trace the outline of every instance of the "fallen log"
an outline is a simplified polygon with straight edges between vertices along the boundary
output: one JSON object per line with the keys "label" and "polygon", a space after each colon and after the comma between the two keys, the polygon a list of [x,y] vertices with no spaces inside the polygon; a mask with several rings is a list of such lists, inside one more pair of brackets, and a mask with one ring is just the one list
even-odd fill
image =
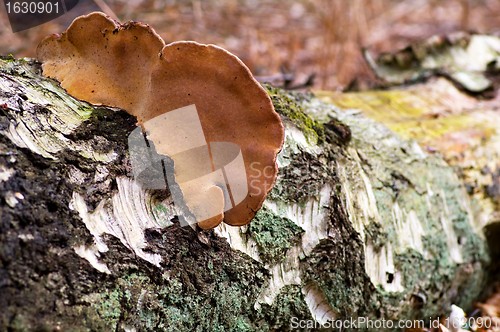
{"label": "fallen log", "polygon": [[[480,168],[499,154],[499,126],[487,126],[488,134],[481,139],[489,151],[467,147],[472,159],[482,150],[484,159],[473,165],[451,164],[449,154],[427,151],[423,136],[404,137],[404,131],[387,125],[373,114],[383,117],[386,104],[393,105],[382,93],[336,96],[297,93],[266,87],[284,122],[286,134],[284,147],[278,156],[279,175],[274,188],[252,222],[245,227],[218,226],[215,230],[203,231],[180,226],[173,201],[166,191],[145,189],[133,178],[127,143],[128,136],[136,127],[134,118],[122,111],[90,105],[70,97],[55,81],[41,76],[41,66],[33,60],[5,57],[0,60],[0,258],[0,326],[2,330],[59,329],[63,330],[188,331],[248,331],[287,330],[299,327],[312,330],[332,322],[363,317],[373,320],[424,320],[447,313],[452,303],[468,309],[484,288],[492,256],[483,231],[498,221],[498,195],[484,195],[486,174]],[[478,108],[476,114],[498,122],[498,113]],[[367,117],[362,111],[365,99],[377,100]],[[473,97],[462,97],[477,105]],[[492,186],[499,175],[491,175]],[[398,111],[408,106],[398,103]],[[388,330],[403,330],[395,325]]]}

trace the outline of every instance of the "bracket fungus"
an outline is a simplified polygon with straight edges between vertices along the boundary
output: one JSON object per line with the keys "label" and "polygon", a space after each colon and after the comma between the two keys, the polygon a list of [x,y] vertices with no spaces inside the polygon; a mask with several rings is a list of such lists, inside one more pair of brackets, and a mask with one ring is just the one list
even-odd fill
{"label": "bracket fungus", "polygon": [[228,224],[238,226],[249,223],[263,203],[277,176],[276,156],[284,141],[283,125],[266,92],[253,77],[249,70],[236,56],[217,46],[185,41],[176,42],[166,45],[153,29],[143,23],[129,22],[121,25],[100,12],[76,18],[64,33],[47,37],[38,45],[37,56],[41,61],[44,75],[58,80],[72,96],[91,103],[121,108],[137,118],[138,124],[155,147],[157,153],[173,159],[175,179],[181,191],[183,201],[201,228],[213,228],[223,220]]}

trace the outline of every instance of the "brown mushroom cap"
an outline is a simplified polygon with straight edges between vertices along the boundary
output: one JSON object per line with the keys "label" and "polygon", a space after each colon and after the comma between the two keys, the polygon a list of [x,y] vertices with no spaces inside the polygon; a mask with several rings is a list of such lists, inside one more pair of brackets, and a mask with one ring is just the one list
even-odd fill
{"label": "brown mushroom cap", "polygon": [[[137,117],[139,124],[144,125],[149,120],[168,112],[195,104],[207,142],[232,142],[240,147],[246,171],[248,194],[241,202],[225,212],[221,210],[221,200],[224,196],[217,183],[211,183],[200,189],[182,189],[189,210],[205,209],[221,211],[217,216],[200,221],[199,225],[204,228],[213,228],[222,220],[231,225],[245,225],[252,219],[272,187],[277,174],[276,155],[281,148],[284,137],[283,125],[266,92],[253,77],[247,67],[235,56],[223,49],[212,45],[204,45],[193,42],[175,42],[167,45],[150,27],[141,23],[131,22],[121,25],[101,13],[93,13],[76,19],[64,33],[47,37],[38,45],[37,56],[42,62],[44,75],[57,79],[66,90],[75,97],[92,103],[118,107]],[[179,139],[162,130],[145,128],[155,145],[158,153],[171,156]],[[198,172],[197,166],[179,162],[174,158],[176,179]]]}

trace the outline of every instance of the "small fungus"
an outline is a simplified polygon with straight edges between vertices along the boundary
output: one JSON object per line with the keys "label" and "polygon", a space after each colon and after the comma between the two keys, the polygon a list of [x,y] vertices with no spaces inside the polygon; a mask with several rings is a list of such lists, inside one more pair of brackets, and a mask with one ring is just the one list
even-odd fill
{"label": "small fungus", "polygon": [[[220,47],[185,41],[176,42],[166,45],[153,29],[143,23],[131,22],[121,25],[100,12],[76,18],[64,34],[48,36],[38,45],[37,56],[41,60],[44,75],[57,79],[71,95],[90,103],[118,107],[135,116],[160,155],[169,156],[174,162],[175,178],[182,192],[184,202],[202,228],[213,228],[223,220],[228,224],[238,226],[249,223],[263,203],[277,176],[276,156],[283,144],[284,134],[283,125],[266,92],[253,77],[249,70],[237,57]],[[206,168],[207,157],[211,167]]]}

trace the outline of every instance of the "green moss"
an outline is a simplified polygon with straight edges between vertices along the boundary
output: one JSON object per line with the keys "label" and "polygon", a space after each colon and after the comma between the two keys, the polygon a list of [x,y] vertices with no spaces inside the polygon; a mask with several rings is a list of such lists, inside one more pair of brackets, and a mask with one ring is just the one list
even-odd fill
{"label": "green moss", "polygon": [[[174,259],[182,264],[178,267],[172,267],[169,273],[161,276],[150,276],[143,272],[134,272],[119,278],[112,283],[117,286],[112,290],[97,294],[89,300],[96,314],[87,316],[96,317],[107,330],[119,329],[124,326],[132,326],[144,331],[239,331],[244,332],[256,330],[254,325],[255,319],[252,308],[263,285],[265,276],[260,270],[260,264],[243,255],[227,259],[220,258],[226,253],[216,252],[208,253],[203,262],[193,258],[193,250],[180,250]],[[188,247],[190,243],[179,243],[180,247],[184,246]]]}
{"label": "green moss", "polygon": [[323,125],[309,116],[309,115],[304,112],[300,102],[306,98],[306,95],[282,90],[265,84],[264,87],[270,96],[276,111],[287,118],[303,132],[309,143],[322,143],[325,139],[325,134]]}
{"label": "green moss", "polygon": [[74,111],[77,111],[78,115],[85,120],[89,119],[95,109],[88,105],[82,104],[83,105],[79,105],[77,109]]}
{"label": "green moss", "polygon": [[[484,136],[484,140],[488,140],[497,131],[494,123],[485,122],[482,118],[473,116],[470,112],[462,114],[441,114],[441,108],[446,107],[440,99],[436,97],[428,90],[421,90],[407,90],[369,91],[339,94],[326,91],[315,93],[320,99],[345,109],[357,109],[362,110],[364,114],[378,122],[383,123],[396,133],[406,139],[415,139],[422,145],[439,146],[442,140],[446,139],[446,135],[462,132],[475,131],[480,131]],[[455,89],[442,94],[454,95]],[[446,156],[447,150],[442,151]],[[456,153],[453,149],[452,154]]]}
{"label": "green moss", "polygon": [[14,332],[19,332],[31,330],[32,328],[28,319],[22,314],[16,314],[12,319],[9,326],[10,330]]}
{"label": "green moss", "polygon": [[280,217],[265,207],[260,210],[257,213],[249,227],[249,234],[257,243],[260,256],[264,262],[274,264],[282,261],[287,250],[300,241],[300,235],[305,231],[287,218]]}
{"label": "green moss", "polygon": [[[6,56],[0,56],[0,60],[4,62],[12,62],[16,61],[15,56],[14,58],[13,54],[9,54]],[[0,65],[1,67],[1,63]]]}
{"label": "green moss", "polygon": [[412,119],[419,118],[431,105],[424,101],[418,96],[416,96],[409,91],[387,90],[381,91],[368,91],[360,93],[355,92],[351,93],[336,94],[328,91],[320,92],[315,93],[317,97],[326,102],[331,103],[345,109],[357,109],[362,110],[364,114],[379,122],[388,124],[404,122]]}
{"label": "green moss", "polygon": [[246,332],[253,331],[252,324],[246,319],[242,317],[238,317],[236,320],[235,328],[234,326],[235,331],[244,332]]}
{"label": "green moss", "polygon": [[115,289],[109,292],[104,293],[99,296],[96,302],[92,304],[100,318],[106,322],[110,329],[116,330],[117,326],[121,313],[121,304],[120,302],[123,294],[119,288],[115,288]]}
{"label": "green moss", "polygon": [[267,322],[265,326],[259,326],[260,330],[267,330],[278,331],[289,330],[292,319],[293,318],[300,320],[313,320],[310,311],[306,303],[300,285],[287,285],[282,288],[276,297],[272,305],[268,305],[264,304],[260,310],[260,315],[259,320]]}

